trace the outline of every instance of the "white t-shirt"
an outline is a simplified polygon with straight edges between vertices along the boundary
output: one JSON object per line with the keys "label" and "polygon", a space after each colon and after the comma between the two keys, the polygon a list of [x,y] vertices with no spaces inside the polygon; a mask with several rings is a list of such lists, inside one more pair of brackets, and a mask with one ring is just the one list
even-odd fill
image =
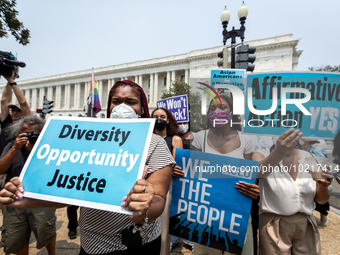
{"label": "white t-shirt", "polygon": [[[208,134],[210,130],[210,129],[206,130],[203,130],[197,133],[196,132],[195,138],[192,144],[195,147],[203,152],[205,152],[213,154],[222,155],[237,158],[244,158],[244,154],[248,154],[253,152],[253,147],[251,139],[248,135],[242,134],[241,132],[237,131],[240,141],[240,147],[235,150],[230,152],[226,154],[219,153],[219,152],[209,146],[207,140]],[[203,145],[204,143],[204,135],[205,137],[205,149]]]}
{"label": "white t-shirt", "polygon": [[[271,213],[288,216],[300,212],[311,216],[315,208],[314,198],[316,193],[316,183],[308,172],[304,171],[301,166],[301,171],[298,172],[296,181],[294,181],[288,172],[282,171],[274,171],[267,177],[259,180],[260,191],[259,214],[266,213]],[[299,150],[300,156],[299,164],[303,167],[306,163],[306,158],[311,156],[308,152]],[[258,151],[266,157],[270,154],[268,149]],[[279,166],[282,166],[281,161]]]}

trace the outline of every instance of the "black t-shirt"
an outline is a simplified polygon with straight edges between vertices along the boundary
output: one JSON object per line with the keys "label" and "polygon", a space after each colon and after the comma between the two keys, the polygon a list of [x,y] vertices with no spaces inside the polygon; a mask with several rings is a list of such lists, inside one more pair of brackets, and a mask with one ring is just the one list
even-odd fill
{"label": "black t-shirt", "polygon": [[[30,153],[25,147],[24,145],[23,148],[19,150],[18,151],[14,157],[14,158],[9,169],[7,169],[6,173],[7,175],[6,180],[6,184],[11,178],[16,177],[18,177],[19,176],[26,161]],[[8,152],[14,144],[15,141],[11,141],[13,142],[8,143],[4,149],[2,153],[0,158],[3,158]]]}
{"label": "black t-shirt", "polygon": [[8,133],[6,133],[6,128],[12,124],[12,119],[10,114],[8,114],[4,121],[0,122],[1,126],[0,143],[0,155],[5,147],[8,143]]}

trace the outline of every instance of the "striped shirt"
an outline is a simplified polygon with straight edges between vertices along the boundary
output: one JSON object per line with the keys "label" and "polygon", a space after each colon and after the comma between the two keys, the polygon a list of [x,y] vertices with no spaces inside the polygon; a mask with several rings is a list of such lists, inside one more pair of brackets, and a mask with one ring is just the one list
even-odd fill
{"label": "striped shirt", "polygon": [[[80,211],[80,217],[79,221],[80,231],[81,245],[85,252],[91,254],[103,254],[112,252],[116,250],[126,250],[127,248],[122,242],[122,236],[121,231],[130,227],[133,225],[127,215],[113,212],[83,207]],[[166,166],[170,165],[174,166],[175,162],[163,138],[157,135],[153,134],[151,140],[147,156],[146,163],[148,167],[147,176],[152,173]],[[145,229],[141,231],[142,243],[143,245],[152,241],[159,237],[161,233],[161,221],[159,217],[155,221],[148,225]]]}

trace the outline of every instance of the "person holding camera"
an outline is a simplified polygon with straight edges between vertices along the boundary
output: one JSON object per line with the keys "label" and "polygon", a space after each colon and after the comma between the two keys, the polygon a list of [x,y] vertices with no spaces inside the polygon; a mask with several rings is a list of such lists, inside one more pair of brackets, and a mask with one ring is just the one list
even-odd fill
{"label": "person holding camera", "polygon": [[[37,240],[37,248],[40,249],[46,246],[47,250],[50,255],[55,254],[56,233],[55,220],[56,222],[55,209],[22,209],[3,206],[3,227],[1,244],[4,248],[6,254],[14,253],[19,254],[28,254],[29,246],[29,242],[31,231],[33,231]],[[24,165],[44,124],[44,120],[36,116],[25,116],[11,125],[9,133],[9,138],[16,137],[15,140],[7,144],[2,153],[0,159],[0,174],[7,173],[6,183],[14,177],[19,176]]]}
{"label": "person holding camera", "polygon": [[[6,128],[18,120],[23,116],[33,115],[31,111],[25,97],[23,93],[20,89],[15,81],[17,76],[13,71],[11,77],[3,76],[7,80],[7,84],[4,89],[2,94],[1,103],[1,120],[0,125],[1,123],[0,147],[0,155],[8,142],[8,133],[6,133]],[[18,101],[18,105],[10,105],[12,98],[12,89]],[[11,109],[11,114],[9,113]]]}

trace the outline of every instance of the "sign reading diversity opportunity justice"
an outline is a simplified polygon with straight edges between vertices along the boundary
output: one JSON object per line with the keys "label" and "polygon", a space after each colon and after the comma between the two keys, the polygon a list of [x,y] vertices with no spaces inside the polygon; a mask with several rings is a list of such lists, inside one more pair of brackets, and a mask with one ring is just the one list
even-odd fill
{"label": "sign reading diversity opportunity justice", "polygon": [[131,213],[120,207],[123,198],[130,191],[137,179],[142,177],[144,167],[154,125],[154,119],[125,120],[109,119],[50,117],[44,127],[21,173],[20,178],[25,188],[25,196],[33,198],[88,207],[118,212]]}
{"label": "sign reading diversity opportunity justice", "polygon": [[181,96],[176,96],[157,101],[157,108],[163,108],[167,109],[173,114],[175,118],[178,123],[184,122],[188,122],[189,120],[188,107],[188,100],[187,95],[179,95]]}
{"label": "sign reading diversity opportunity justice", "polygon": [[170,234],[213,248],[238,254],[241,254],[247,229],[251,203],[251,198],[239,192],[235,185],[237,182],[242,181],[253,184],[255,183],[258,162],[254,161],[180,149],[176,149],[176,161],[185,173],[184,177],[173,179],[172,196],[170,214]]}

